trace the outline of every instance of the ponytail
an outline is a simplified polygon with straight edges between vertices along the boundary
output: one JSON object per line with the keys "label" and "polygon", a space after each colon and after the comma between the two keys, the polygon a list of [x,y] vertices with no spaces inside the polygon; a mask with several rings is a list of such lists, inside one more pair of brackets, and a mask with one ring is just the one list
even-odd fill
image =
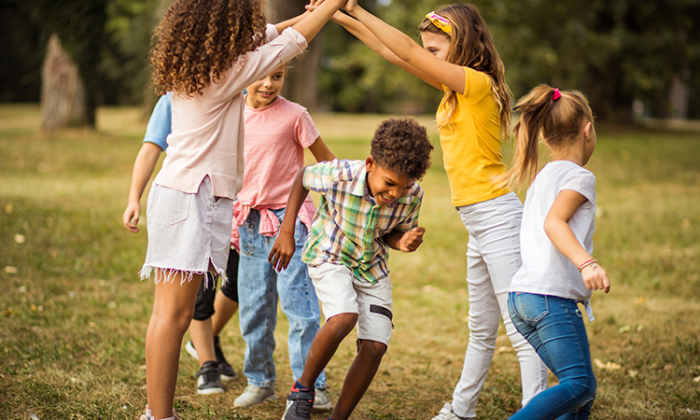
{"label": "ponytail", "polygon": [[558,148],[574,142],[579,136],[584,122],[593,121],[592,112],[585,96],[577,91],[560,92],[558,89],[542,84],[533,89],[516,103],[514,111],[520,113],[520,117],[514,128],[514,154],[512,167],[502,176],[497,178],[496,182],[502,185],[512,183],[518,188],[533,181],[538,169],[538,146],[541,136],[545,144],[551,148]]}

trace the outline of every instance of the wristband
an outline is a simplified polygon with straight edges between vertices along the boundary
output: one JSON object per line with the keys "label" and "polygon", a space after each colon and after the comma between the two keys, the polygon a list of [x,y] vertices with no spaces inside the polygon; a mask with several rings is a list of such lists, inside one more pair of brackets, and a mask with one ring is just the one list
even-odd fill
{"label": "wristband", "polygon": [[578,271],[580,272],[585,268],[598,262],[596,259],[591,259],[587,261],[586,261],[577,267]]}

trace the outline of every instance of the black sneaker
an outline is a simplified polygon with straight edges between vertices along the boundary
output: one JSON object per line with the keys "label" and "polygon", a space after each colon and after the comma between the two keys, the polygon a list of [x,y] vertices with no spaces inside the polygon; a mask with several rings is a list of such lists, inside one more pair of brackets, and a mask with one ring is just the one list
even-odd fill
{"label": "black sneaker", "polygon": [[197,390],[198,394],[208,394],[223,393],[224,391],[221,381],[221,375],[216,361],[208,361],[203,364],[196,375],[197,379],[198,388]]}
{"label": "black sneaker", "polygon": [[216,358],[221,375],[221,380],[230,380],[235,379],[237,375],[235,371],[231,365],[227,361],[222,351],[220,344],[220,340],[218,336],[214,338],[214,346]]}
{"label": "black sneaker", "polygon": [[291,392],[287,398],[287,406],[282,420],[310,420],[315,398],[315,391],[307,390],[300,391],[293,386]]}

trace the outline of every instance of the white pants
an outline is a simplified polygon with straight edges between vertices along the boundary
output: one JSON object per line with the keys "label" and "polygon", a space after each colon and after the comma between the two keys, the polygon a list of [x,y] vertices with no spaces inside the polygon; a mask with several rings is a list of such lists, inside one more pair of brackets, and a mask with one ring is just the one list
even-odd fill
{"label": "white pants", "polygon": [[469,303],[469,325],[470,335],[461,377],[453,393],[452,409],[458,416],[470,418],[475,416],[476,403],[492,361],[500,322],[503,317],[506,332],[517,354],[520,363],[523,394],[523,406],[535,395],[547,388],[547,369],[533,348],[515,328],[509,315],[507,297],[511,279],[521,265],[519,235],[523,205],[513,192],[494,199],[458,208],[459,214],[469,234],[467,258]]}

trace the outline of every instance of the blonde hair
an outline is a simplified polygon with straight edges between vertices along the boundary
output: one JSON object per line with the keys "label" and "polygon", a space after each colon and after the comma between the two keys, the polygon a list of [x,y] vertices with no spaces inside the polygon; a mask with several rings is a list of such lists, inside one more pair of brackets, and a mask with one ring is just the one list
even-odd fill
{"label": "blonde hair", "polygon": [[520,113],[520,118],[514,128],[515,138],[514,145],[515,151],[511,169],[498,179],[502,184],[512,183],[519,187],[532,182],[537,172],[538,166],[538,145],[541,136],[547,146],[554,149],[567,146],[573,143],[580,137],[583,125],[589,122],[593,122],[593,114],[585,95],[578,91],[559,91],[543,83],[533,89],[516,103],[514,110]]}
{"label": "blonde hair", "polygon": [[[511,97],[510,90],[505,80],[505,69],[485,22],[474,5],[468,4],[454,4],[442,6],[434,12],[450,22],[452,30],[451,36],[436,26],[426,17],[419,27],[419,31],[440,34],[450,39],[450,46],[447,61],[462,66],[466,66],[486,74],[492,79],[492,94],[498,106],[501,122],[501,135],[504,139],[508,137],[510,131],[511,117]],[[443,121],[437,122],[442,125],[448,124],[457,106],[456,92],[448,88],[445,92],[443,99],[446,109],[446,114]]]}

